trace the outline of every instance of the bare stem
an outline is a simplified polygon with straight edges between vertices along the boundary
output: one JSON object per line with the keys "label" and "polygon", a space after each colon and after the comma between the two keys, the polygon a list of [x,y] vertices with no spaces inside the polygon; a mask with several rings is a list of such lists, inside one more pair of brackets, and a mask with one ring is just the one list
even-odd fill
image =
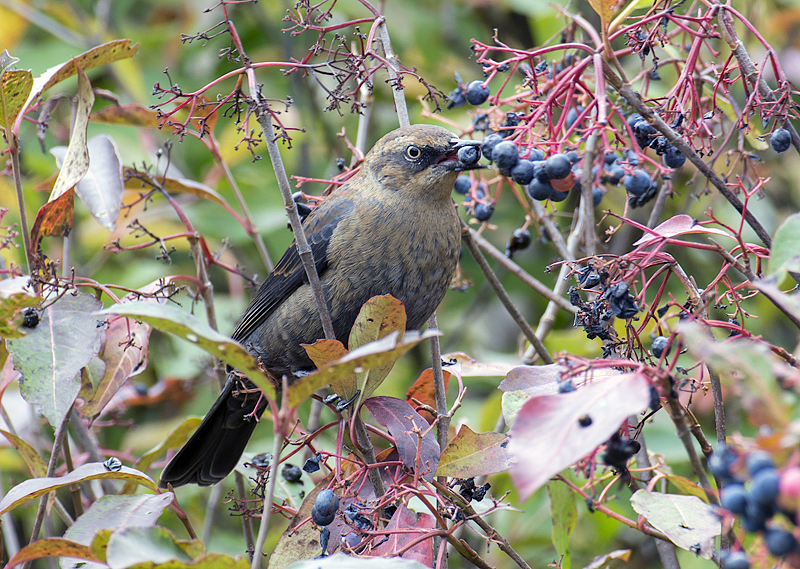
{"label": "bare stem", "polygon": [[536,335],[531,327],[514,304],[497,277],[483,256],[478,246],[472,238],[470,231],[467,225],[461,219],[462,227],[462,240],[466,245],[482,272],[502,303],[517,325],[545,363],[554,363],[552,358],[540,340]]}

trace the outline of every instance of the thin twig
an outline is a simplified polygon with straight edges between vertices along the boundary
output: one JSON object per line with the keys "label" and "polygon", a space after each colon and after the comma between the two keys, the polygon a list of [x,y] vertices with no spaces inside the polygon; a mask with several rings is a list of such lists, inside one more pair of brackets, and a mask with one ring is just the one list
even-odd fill
{"label": "thin twig", "polygon": [[[251,561],[251,569],[260,569],[264,544],[266,539],[273,499],[278,473],[278,467],[284,435],[280,426],[283,422],[281,417],[276,417],[273,423],[274,427],[274,441],[272,455],[272,460],[269,473],[269,477],[263,503],[263,510],[258,533],[253,552],[253,557]],[[287,394],[288,390],[283,390],[283,397],[282,410],[288,407]]]}
{"label": "thin twig", "polygon": [[574,314],[578,312],[577,308],[573,306],[564,298],[556,293],[517,264],[506,256],[481,235],[472,229],[470,229],[470,234],[480,248],[495,260],[529,286],[536,292],[555,304],[561,309]]}
{"label": "thin twig", "polygon": [[479,247],[472,238],[470,231],[467,225],[461,219],[462,227],[462,239],[489,283],[506,309],[520,329],[542,359],[547,363],[554,363],[554,361],[531,327],[516,307],[506,291],[482,254]]}
{"label": "thin twig", "polygon": [[[62,445],[67,432],[67,427],[69,423],[72,412],[73,406],[71,405],[56,431],[52,450],[47,469],[46,477],[49,478],[54,475],[60,454]],[[36,516],[32,527],[30,543],[34,543],[38,538],[45,513],[48,499],[48,492],[41,497]],[[23,565],[23,569],[29,569],[33,560],[29,560]]]}
{"label": "thin twig", "polygon": [[531,567],[501,534],[481,517],[467,501],[444,485],[435,481],[433,484],[441,494],[454,503],[461,509],[467,519],[476,523],[485,533],[488,540],[496,543],[501,550],[505,553],[522,569],[531,569]]}

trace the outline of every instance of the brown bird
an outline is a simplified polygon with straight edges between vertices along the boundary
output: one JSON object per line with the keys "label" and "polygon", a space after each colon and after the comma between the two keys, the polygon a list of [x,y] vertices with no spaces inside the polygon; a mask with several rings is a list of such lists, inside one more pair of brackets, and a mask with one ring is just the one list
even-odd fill
{"label": "brown bird", "polygon": [[[324,200],[306,218],[303,228],[313,253],[337,339],[346,341],[361,306],[373,296],[391,294],[405,305],[408,329],[420,329],[439,305],[455,272],[460,246],[460,222],[451,195],[459,171],[481,167],[477,163],[465,164],[458,159],[458,150],[466,146],[479,146],[478,142],[460,140],[444,128],[425,124],[399,128],[380,139],[366,156],[358,173]],[[296,246],[292,243],[255,295],[231,337],[244,345],[276,379],[286,375],[290,383],[315,368],[300,344],[309,344],[324,336],[318,312]],[[216,484],[235,468],[266,404],[251,382],[232,372],[222,392],[192,437],[163,470],[159,485]]]}

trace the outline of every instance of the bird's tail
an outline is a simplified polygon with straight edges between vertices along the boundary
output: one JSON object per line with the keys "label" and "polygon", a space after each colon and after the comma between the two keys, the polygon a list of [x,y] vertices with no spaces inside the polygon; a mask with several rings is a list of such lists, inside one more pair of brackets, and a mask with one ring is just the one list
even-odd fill
{"label": "bird's tail", "polygon": [[[191,483],[203,486],[213,485],[225,478],[236,466],[258,422],[257,418],[262,415],[266,406],[266,401],[260,396],[260,392],[244,392],[241,381],[230,376],[224,388],[196,431],[187,442],[165,467],[161,475],[159,486],[166,489],[168,483],[175,487]],[[248,388],[252,385],[245,379]]]}

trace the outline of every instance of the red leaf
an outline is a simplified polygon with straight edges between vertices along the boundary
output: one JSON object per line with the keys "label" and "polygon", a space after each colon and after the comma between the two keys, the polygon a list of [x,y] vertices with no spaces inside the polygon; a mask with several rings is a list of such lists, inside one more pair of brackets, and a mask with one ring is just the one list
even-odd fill
{"label": "red leaf", "polygon": [[38,212],[31,231],[31,246],[35,252],[41,239],[45,236],[55,236],[59,237],[68,235],[72,228],[74,211],[74,190],[70,189],[54,200],[49,202],[42,206]]}
{"label": "red leaf", "polygon": [[[435,528],[436,524],[435,518],[431,515],[423,513],[416,513],[400,504],[386,527],[386,531],[399,530],[406,530],[402,533],[394,533],[389,535],[389,539],[371,551],[375,556],[393,557],[408,544],[422,536],[428,530]],[[421,542],[403,553],[402,558],[415,560],[430,568],[433,564],[433,538]]]}
{"label": "red leaf", "polygon": [[[628,416],[639,413],[648,406],[650,397],[649,382],[644,374],[630,373],[615,376],[585,385],[573,392],[533,397],[520,409],[510,433],[509,453],[517,459],[517,463],[511,468],[512,477],[523,500],[527,498],[553,476],[581,459],[607,440]],[[585,426],[588,417],[591,422]]]}
{"label": "red leaf", "polygon": [[[422,372],[420,376],[408,390],[406,394],[407,402],[415,408],[416,404],[412,399],[436,409],[435,389],[433,381],[433,370],[429,368]],[[420,414],[427,420],[429,424],[434,422],[434,416],[426,410],[420,410]],[[449,371],[443,369],[443,375],[445,390],[446,391],[449,384],[449,380],[451,375]]]}
{"label": "red leaf", "polygon": [[688,215],[684,214],[679,214],[662,223],[653,229],[653,233],[647,233],[632,245],[637,246],[658,241],[663,238],[668,238],[680,235],[694,233],[701,233],[712,234],[734,238],[730,234],[723,230],[698,224],[698,222]]}
{"label": "red leaf", "polygon": [[419,447],[419,472],[427,481],[432,481],[438,466],[440,454],[440,448],[433,432],[425,419],[406,402],[396,398],[381,396],[368,399],[365,404],[379,424],[387,428],[395,441],[401,461],[410,469],[414,469],[417,465],[417,451]]}

